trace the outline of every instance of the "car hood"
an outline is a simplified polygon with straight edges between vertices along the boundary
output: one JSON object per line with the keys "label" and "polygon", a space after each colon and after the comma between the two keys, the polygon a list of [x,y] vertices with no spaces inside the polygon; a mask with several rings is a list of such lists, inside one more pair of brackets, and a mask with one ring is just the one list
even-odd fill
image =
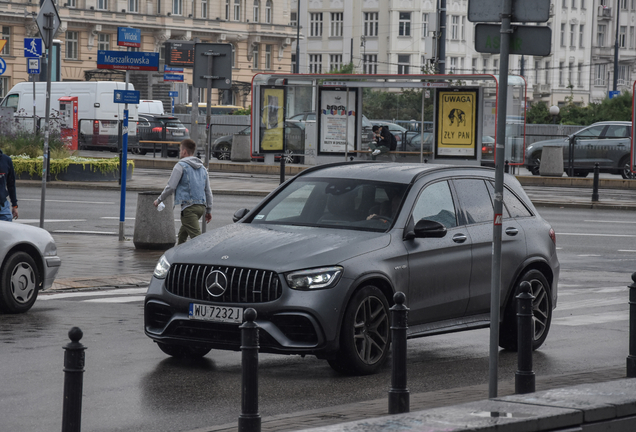
{"label": "car hood", "polygon": [[41,228],[15,222],[10,222],[0,221],[0,237],[2,240],[0,243],[0,254],[3,255],[10,248],[17,244],[23,243],[34,245],[39,249],[41,253],[44,253],[47,244],[55,242],[49,232]]}
{"label": "car hood", "polygon": [[213,230],[177,247],[170,249],[165,255],[170,263],[209,264],[237,267],[246,267],[283,272],[306,268],[312,268],[338,264],[353,257],[386,247],[390,241],[391,235],[387,233],[280,225],[257,225],[237,223]]}
{"label": "car hood", "polygon": [[556,145],[561,146],[566,144],[569,142],[569,138],[559,138],[561,139],[556,139],[540,141],[531,144],[527,147],[532,147],[536,148],[546,146],[552,145]]}

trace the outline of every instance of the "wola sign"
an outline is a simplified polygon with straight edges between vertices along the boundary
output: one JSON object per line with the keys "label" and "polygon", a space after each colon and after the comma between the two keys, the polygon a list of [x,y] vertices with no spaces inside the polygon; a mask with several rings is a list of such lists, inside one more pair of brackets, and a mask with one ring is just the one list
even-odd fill
{"label": "wola sign", "polygon": [[[551,49],[551,29],[546,26],[525,26],[520,25],[512,27],[513,32],[510,37],[510,50],[509,54],[523,55],[544,56],[550,55]],[[500,54],[500,37],[501,26],[497,24],[476,24],[475,29],[475,50],[482,53]]]}

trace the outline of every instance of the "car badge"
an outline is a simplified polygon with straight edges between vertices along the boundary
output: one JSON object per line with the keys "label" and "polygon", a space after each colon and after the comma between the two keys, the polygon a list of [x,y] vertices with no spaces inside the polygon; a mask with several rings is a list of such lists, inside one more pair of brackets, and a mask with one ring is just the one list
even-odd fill
{"label": "car badge", "polygon": [[229,256],[226,255],[221,257],[222,260],[226,260],[229,259]]}
{"label": "car badge", "polygon": [[223,295],[227,289],[228,283],[227,277],[221,270],[215,270],[210,272],[206,278],[206,289],[210,296],[215,297],[219,297]]}

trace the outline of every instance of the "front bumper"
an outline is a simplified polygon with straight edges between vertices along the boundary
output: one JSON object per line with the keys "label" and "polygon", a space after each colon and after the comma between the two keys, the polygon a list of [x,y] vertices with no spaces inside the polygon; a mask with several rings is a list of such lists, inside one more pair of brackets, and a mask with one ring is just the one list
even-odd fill
{"label": "front bumper", "polygon": [[61,259],[57,256],[49,256],[44,259],[45,264],[44,273],[44,280],[42,290],[49,289],[52,285],[59,270],[61,265]]}

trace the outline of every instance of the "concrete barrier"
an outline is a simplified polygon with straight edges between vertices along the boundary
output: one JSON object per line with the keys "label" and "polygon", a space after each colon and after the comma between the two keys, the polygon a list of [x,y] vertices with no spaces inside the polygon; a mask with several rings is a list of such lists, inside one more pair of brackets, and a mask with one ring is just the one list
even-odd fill
{"label": "concrete barrier", "polygon": [[173,247],[176,241],[176,236],[173,212],[174,196],[170,195],[165,201],[165,209],[159,212],[152,202],[160,195],[156,192],[151,191],[149,192],[139,192],[138,195],[136,215],[133,238],[133,243],[137,249],[148,249],[165,250]]}
{"label": "concrete barrier", "polygon": [[248,135],[235,134],[234,133],[230,159],[235,162],[251,162],[250,141],[250,136]]}
{"label": "concrete barrier", "polygon": [[540,166],[539,168],[540,176],[551,176],[562,177],[564,172],[563,155],[563,148],[560,146],[544,146],[542,152]]}

